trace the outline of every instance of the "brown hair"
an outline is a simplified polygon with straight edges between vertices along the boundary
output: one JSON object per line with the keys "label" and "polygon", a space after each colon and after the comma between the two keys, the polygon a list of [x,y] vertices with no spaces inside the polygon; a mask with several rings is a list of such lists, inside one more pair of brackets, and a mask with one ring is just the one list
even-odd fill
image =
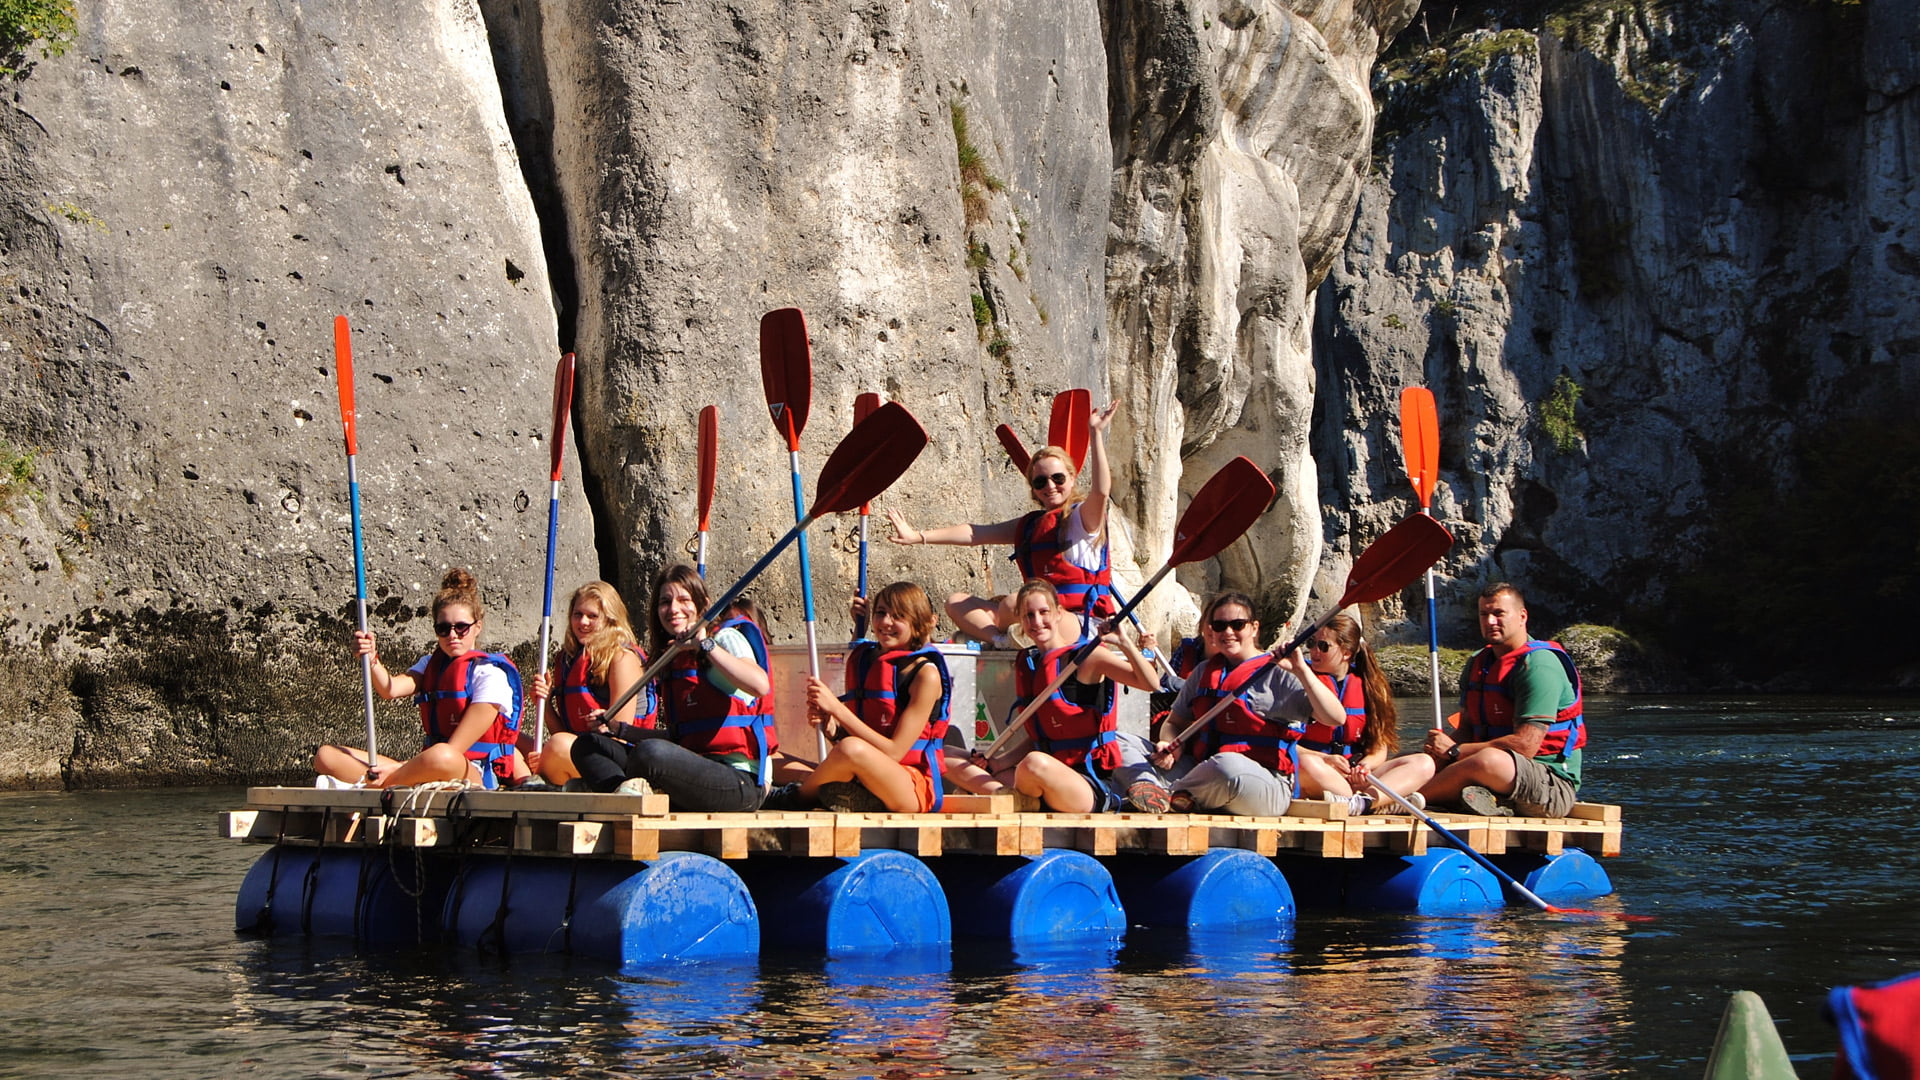
{"label": "brown hair", "polygon": [[674,636],[666,631],[659,617],[659,604],[666,588],[671,585],[680,585],[687,591],[698,613],[703,614],[710,603],[704,581],[693,567],[683,563],[674,563],[664,568],[656,578],[653,586],[649,611],[649,653],[658,657]]}
{"label": "brown hair", "polygon": [[1397,710],[1390,685],[1371,648],[1364,640],[1358,620],[1344,614],[1335,614],[1328,619],[1323,629],[1349,656],[1349,673],[1360,675],[1364,691],[1366,719],[1360,743],[1354,749],[1355,757],[1363,757],[1381,747],[1390,755],[1399,749]]}
{"label": "brown hair", "polygon": [[435,596],[431,606],[433,620],[438,621],[444,608],[451,604],[461,604],[468,607],[475,622],[483,621],[485,613],[475,579],[466,568],[456,567],[449,570],[443,579],[441,589]]}
{"label": "brown hair", "polygon": [[1526,603],[1524,596],[1516,586],[1508,582],[1501,581],[1489,584],[1482,589],[1479,594],[1479,599],[1488,600],[1493,599],[1503,593],[1510,594],[1519,608],[1525,611]]}
{"label": "brown hair", "polygon": [[[563,655],[575,655],[583,649],[588,656],[591,676],[597,681],[604,681],[613,659],[618,652],[636,641],[627,608],[615,587],[606,581],[594,580],[579,586],[569,598],[567,609],[568,627],[561,651]],[[605,624],[585,642],[574,640],[570,614],[583,598],[591,599],[597,602]]]}
{"label": "brown hair", "polygon": [[1059,608],[1061,605],[1057,589],[1050,581],[1040,578],[1031,578],[1024,582],[1014,595],[1014,604],[1017,609],[1023,607],[1025,596],[1037,593],[1046,596],[1052,607]]}
{"label": "brown hair", "polygon": [[877,592],[870,602],[869,611],[884,607],[896,617],[908,623],[910,630],[909,648],[916,650],[924,646],[932,635],[936,622],[929,598],[922,587],[915,583],[902,581],[889,584]]}
{"label": "brown hair", "polygon": [[[1068,498],[1068,504],[1081,500],[1075,498],[1077,486],[1077,471],[1073,466],[1073,458],[1064,448],[1054,445],[1047,445],[1034,453],[1030,459],[1026,474],[1030,484],[1033,474],[1033,466],[1043,459],[1050,458],[1057,459],[1061,465],[1060,471],[1069,476],[1066,487]],[[1039,499],[1039,491],[1030,487],[1029,496],[1037,503]]]}

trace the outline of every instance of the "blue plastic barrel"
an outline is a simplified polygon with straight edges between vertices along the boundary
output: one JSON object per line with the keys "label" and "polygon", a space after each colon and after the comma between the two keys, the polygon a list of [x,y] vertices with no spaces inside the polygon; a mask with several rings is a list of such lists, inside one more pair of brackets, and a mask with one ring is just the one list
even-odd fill
{"label": "blue plastic barrel", "polygon": [[1111,858],[1106,863],[1131,923],[1156,928],[1214,929],[1288,922],[1294,918],[1295,905],[1290,885],[1272,861],[1249,850],[1221,848],[1198,857],[1130,856]]}
{"label": "blue plastic barrel", "polygon": [[236,930],[264,934],[301,934],[347,937],[377,945],[409,946],[438,936],[441,883],[435,880],[435,860],[415,860],[411,853],[382,848],[326,849],[278,845],[257,859],[243,880],[235,900]]}
{"label": "blue plastic barrel", "polygon": [[754,901],[740,878],[720,860],[697,853],[666,853],[648,863],[522,858],[467,859],[461,876],[449,886],[443,922],[454,942],[483,950],[595,957],[625,968],[698,958],[752,956],[759,951],[760,930]]}
{"label": "blue plastic barrel", "polygon": [[1574,903],[1610,894],[1613,890],[1609,875],[1594,858],[1582,849],[1568,849],[1553,857],[1540,854],[1515,854],[1492,857],[1492,861],[1519,880],[1531,891],[1550,904]]}
{"label": "blue plastic barrel", "polygon": [[1418,856],[1366,857],[1347,869],[1346,900],[1348,907],[1433,914],[1460,914],[1501,908],[1505,904],[1499,879],[1466,854],[1451,848],[1439,848]]}
{"label": "blue plastic barrel", "polygon": [[952,927],[946,895],[930,869],[917,858],[895,850],[873,850],[850,858],[758,859],[744,861],[739,870],[759,910],[764,913],[762,940],[764,946],[802,950],[822,955],[945,948],[952,940]]}
{"label": "blue plastic barrel", "polygon": [[1092,936],[1119,937],[1127,926],[1125,913],[1109,872],[1100,862],[1080,851],[1048,850],[1036,857],[947,856],[927,862],[945,889],[955,934],[1016,941],[1062,939]]}

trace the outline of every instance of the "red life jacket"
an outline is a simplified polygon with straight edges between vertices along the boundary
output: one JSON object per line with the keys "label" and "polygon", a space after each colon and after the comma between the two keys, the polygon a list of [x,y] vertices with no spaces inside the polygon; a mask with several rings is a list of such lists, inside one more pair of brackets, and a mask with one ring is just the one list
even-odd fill
{"label": "red life jacket", "polygon": [[1177,676],[1182,679],[1189,678],[1204,658],[1204,646],[1199,637],[1187,637],[1180,640],[1169,654],[1169,665]]}
{"label": "red life jacket", "polygon": [[1283,776],[1292,776],[1296,769],[1296,740],[1299,733],[1285,722],[1276,722],[1259,715],[1248,706],[1245,695],[1251,688],[1255,676],[1272,662],[1271,654],[1262,653],[1231,667],[1226,656],[1217,654],[1206,661],[1193,677],[1200,681],[1189,704],[1195,719],[1206,714],[1223,697],[1231,697],[1231,703],[1190,743],[1190,753],[1199,760],[1221,753],[1237,752]]}
{"label": "red life jacket", "polygon": [[[592,725],[588,718],[595,711],[603,709],[612,696],[604,680],[592,682],[591,660],[583,648],[577,655],[561,654],[555,689],[567,730],[575,735],[587,733]],[[634,726],[649,729],[658,727],[658,700],[655,687],[651,682],[637,693]],[[648,661],[644,650],[635,642],[625,646],[639,660],[643,671]]]}
{"label": "red life jacket", "polygon": [[[1052,693],[1029,718],[1028,727],[1036,748],[1072,766],[1089,760],[1098,769],[1109,771],[1121,764],[1117,736],[1117,698],[1112,680],[1103,679],[1097,684],[1082,684],[1077,694],[1095,693],[1096,706],[1077,705],[1063,694],[1067,683]],[[1086,642],[1082,641],[1043,653],[1037,647],[1022,651],[1015,663],[1016,697],[1013,708],[1016,715],[1056,677],[1063,662]]]}
{"label": "red life jacket", "polygon": [[1341,700],[1346,716],[1345,722],[1336,728],[1315,720],[1309,724],[1299,738],[1299,745],[1305,748],[1351,759],[1364,731],[1367,720],[1364,681],[1351,671],[1338,679],[1323,673],[1315,674]]}
{"label": "red life jacket", "polygon": [[[915,651],[902,650],[880,653],[877,643],[863,640],[848,654],[846,671],[848,692],[839,697],[866,723],[881,735],[891,738],[896,729],[898,715],[911,699],[911,680],[917,676],[921,663],[930,663],[939,676],[940,693],[921,736],[900,759],[901,764],[929,776],[934,796],[933,811],[939,811],[943,805],[941,762],[943,748],[950,721],[951,676],[938,649],[930,644]],[[907,681],[904,700],[896,697],[903,675]]]}
{"label": "red life jacket", "polygon": [[481,765],[483,785],[490,790],[511,779],[512,755],[520,721],[522,690],[521,679],[513,663],[504,655],[471,650],[454,659],[435,648],[419,680],[414,700],[419,707],[424,733],[423,749],[449,740],[471,700],[470,682],[476,665],[491,665],[505,672],[511,687],[511,702],[498,711],[490,727],[465,752],[466,758]]}
{"label": "red life jacket", "polygon": [[1514,731],[1513,702],[1506,683],[1522,657],[1536,650],[1548,650],[1562,663],[1574,692],[1574,701],[1558,710],[1534,758],[1559,758],[1569,751],[1582,748],[1586,741],[1581,680],[1573,661],[1558,643],[1530,639],[1526,644],[1503,657],[1496,657],[1491,648],[1484,648],[1470,660],[1463,682],[1463,697],[1460,715],[1463,742],[1482,742],[1510,734]]}
{"label": "red life jacket", "polygon": [[1066,524],[1074,506],[1070,505],[1052,510],[1030,512],[1021,519],[1011,560],[1016,562],[1023,579],[1041,578],[1054,585],[1064,609],[1075,613],[1090,612],[1093,616],[1106,617],[1119,609],[1112,595],[1108,548],[1103,533],[1099,568],[1090,571],[1080,567],[1067,558]]}
{"label": "red life jacket", "polygon": [[[715,759],[742,754],[756,763],[755,773],[763,787],[770,783],[771,753],[778,745],[772,690],[749,703],[712,685],[706,676],[712,664],[705,652],[691,647],[679,653],[661,677],[659,711],[677,742],[686,749]],[[732,618],[721,623],[714,633],[731,627],[741,633],[750,646],[755,664],[770,672],[767,648],[759,627],[746,618]]]}

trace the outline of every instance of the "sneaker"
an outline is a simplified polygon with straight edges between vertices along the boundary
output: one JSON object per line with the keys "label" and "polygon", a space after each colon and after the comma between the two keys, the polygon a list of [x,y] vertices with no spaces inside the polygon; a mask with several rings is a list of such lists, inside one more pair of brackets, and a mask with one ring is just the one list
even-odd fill
{"label": "sneaker", "polygon": [[1018,650],[1020,647],[1006,630],[996,631],[988,643],[989,647],[999,650]]}
{"label": "sneaker", "polygon": [[1171,793],[1168,810],[1169,813],[1186,814],[1193,812],[1193,798],[1188,791],[1176,790]]}
{"label": "sneaker", "polygon": [[800,783],[790,782],[771,789],[764,799],[760,809],[767,811],[799,811],[805,809],[800,793]]}
{"label": "sneaker", "polygon": [[329,790],[342,789],[361,789],[365,787],[365,781],[347,782],[327,774],[316,775],[314,786],[317,789]]}
{"label": "sneaker", "polygon": [[1368,793],[1362,792],[1353,794],[1345,799],[1350,816],[1366,816],[1370,813],[1374,798]]}
{"label": "sneaker", "polygon": [[885,813],[888,809],[882,800],[856,781],[824,783],[817,791],[818,802],[822,808],[839,813]]}
{"label": "sneaker", "polygon": [[517,792],[532,792],[555,791],[560,790],[540,776],[533,775],[510,789]]}
{"label": "sneaker", "polygon": [[1172,800],[1170,792],[1164,787],[1150,780],[1143,779],[1135,782],[1129,786],[1126,800],[1129,805],[1144,813],[1157,814],[1164,814],[1169,812]]}
{"label": "sneaker", "polygon": [[1458,802],[1470,812],[1481,816],[1496,817],[1511,816],[1512,810],[1498,803],[1498,797],[1487,788],[1479,785],[1469,785],[1461,791]]}
{"label": "sneaker", "polygon": [[595,789],[590,782],[583,777],[577,777],[567,780],[561,789],[564,793],[595,793]]}
{"label": "sneaker", "polygon": [[[1376,814],[1407,814],[1411,812],[1394,797],[1382,794],[1372,796],[1374,808],[1372,812]],[[1404,793],[1404,798],[1417,811],[1424,811],[1427,804],[1423,795],[1417,791]]]}
{"label": "sneaker", "polygon": [[636,777],[625,780],[614,790],[613,794],[645,796],[653,794],[653,790],[647,779]]}

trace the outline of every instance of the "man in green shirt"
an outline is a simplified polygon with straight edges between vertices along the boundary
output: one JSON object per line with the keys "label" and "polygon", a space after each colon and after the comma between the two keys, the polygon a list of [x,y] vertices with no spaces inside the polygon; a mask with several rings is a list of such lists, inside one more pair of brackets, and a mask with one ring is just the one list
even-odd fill
{"label": "man in green shirt", "polygon": [[1470,659],[1462,675],[1463,703],[1450,732],[1436,727],[1429,732],[1422,753],[1396,758],[1381,768],[1379,778],[1400,792],[1415,786],[1427,802],[1458,804],[1485,815],[1564,816],[1577,800],[1585,735],[1579,677],[1572,661],[1558,645],[1529,637],[1525,601],[1515,586],[1502,582],[1484,588],[1478,600],[1478,623],[1486,646]]}

